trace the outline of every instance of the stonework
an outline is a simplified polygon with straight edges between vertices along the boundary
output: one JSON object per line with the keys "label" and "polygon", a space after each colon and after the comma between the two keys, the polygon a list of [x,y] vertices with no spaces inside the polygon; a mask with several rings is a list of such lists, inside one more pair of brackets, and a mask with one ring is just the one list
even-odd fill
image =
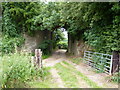
{"label": "stonework", "polygon": [[89,50],[91,50],[91,47],[89,45],[85,44],[85,43],[82,39],[80,40],[74,40],[68,33],[68,53],[73,54],[71,55],[79,56],[83,57],[84,53],[84,51]]}
{"label": "stonework", "polygon": [[33,52],[34,52],[35,48],[36,50],[42,42],[42,41],[48,39],[52,39],[50,38],[51,36],[51,32],[49,31],[42,31],[38,30],[40,31],[35,31],[35,35],[34,36],[30,36],[30,35],[26,33],[22,36],[25,38],[25,42],[22,47],[22,51],[26,51],[30,53]]}

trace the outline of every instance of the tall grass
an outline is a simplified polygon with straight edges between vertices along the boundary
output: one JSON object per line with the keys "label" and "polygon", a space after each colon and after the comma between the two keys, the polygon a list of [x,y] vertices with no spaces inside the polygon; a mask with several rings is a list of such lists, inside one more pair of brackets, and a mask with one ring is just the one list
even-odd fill
{"label": "tall grass", "polygon": [[12,88],[16,87],[14,88],[26,87],[25,84],[28,81],[38,77],[38,76],[42,76],[42,70],[38,69],[37,69],[33,66],[32,66],[30,62],[31,58],[31,56],[22,54],[10,54],[8,55],[4,55],[0,61],[1,65],[0,63],[1,67],[0,65],[0,75],[3,77],[0,79],[1,83],[1,87],[4,88]]}

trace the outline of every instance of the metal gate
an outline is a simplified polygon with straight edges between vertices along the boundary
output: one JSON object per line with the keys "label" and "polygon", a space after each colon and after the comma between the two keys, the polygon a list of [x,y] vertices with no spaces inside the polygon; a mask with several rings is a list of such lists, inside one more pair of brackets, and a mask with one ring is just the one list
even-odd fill
{"label": "metal gate", "polygon": [[112,67],[112,55],[100,53],[96,52],[86,51],[84,53],[84,62],[88,65],[92,67],[97,70],[97,71],[106,73],[111,75]]}

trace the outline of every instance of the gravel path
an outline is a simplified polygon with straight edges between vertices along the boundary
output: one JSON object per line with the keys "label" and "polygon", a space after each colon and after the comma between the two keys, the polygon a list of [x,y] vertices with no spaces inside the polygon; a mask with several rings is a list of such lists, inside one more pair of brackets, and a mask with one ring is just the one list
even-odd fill
{"label": "gravel path", "polygon": [[[105,78],[105,77],[109,76],[103,73],[99,73],[99,74],[92,71],[91,68],[82,63],[79,65],[75,64],[70,61],[69,60],[66,56],[65,54],[66,50],[61,50],[63,49],[59,50],[58,50],[55,52],[53,54],[50,58],[43,60],[43,66],[45,67],[49,67],[54,66],[54,65],[63,61],[65,61],[69,63],[75,67],[75,68],[86,76],[91,80],[95,82],[100,86],[104,88],[118,88],[118,85],[114,83],[108,82],[107,81]],[[53,69],[50,70],[51,73],[53,78],[54,78],[56,82],[60,84],[57,84],[60,86],[58,87],[62,87],[60,88],[64,87],[63,83],[60,77],[57,72],[57,70],[53,68]],[[84,88],[87,87],[85,88],[89,88],[89,86],[84,86],[87,84],[84,82],[80,82],[82,81],[80,77],[77,77],[80,85],[80,83],[82,84]]]}
{"label": "gravel path", "polygon": [[61,50],[63,49],[59,50],[58,50],[55,52],[53,54],[50,58],[46,59],[43,60],[43,66],[46,67],[50,67],[55,65],[56,64],[61,62],[65,60],[66,56],[65,55],[66,50]]}
{"label": "gravel path", "polygon": [[92,71],[91,67],[87,66],[86,65],[82,63],[79,65],[76,64],[71,62],[72,61],[67,60],[65,61],[71,64],[79,71],[85,75],[91,80],[95,82],[100,86],[104,88],[118,88],[118,85],[114,83],[108,82],[105,78],[105,77],[109,76],[104,73],[96,73]]}

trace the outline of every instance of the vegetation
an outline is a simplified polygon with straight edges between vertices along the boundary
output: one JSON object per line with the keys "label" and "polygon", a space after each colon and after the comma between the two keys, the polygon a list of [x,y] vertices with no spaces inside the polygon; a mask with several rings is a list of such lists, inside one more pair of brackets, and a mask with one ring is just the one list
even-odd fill
{"label": "vegetation", "polygon": [[[59,28],[64,27],[72,37],[74,40],[77,39],[84,39],[90,46],[94,47],[95,51],[101,52],[110,53],[113,51],[118,51],[120,50],[119,43],[120,43],[119,38],[120,38],[118,34],[120,34],[119,21],[120,23],[119,14],[120,8],[119,3],[112,2],[100,3],[102,2],[90,3],[78,3],[74,2],[70,3],[62,3],[50,2],[46,4],[47,3],[35,2],[21,2],[23,3],[17,2],[5,2],[7,3],[3,3],[3,28],[2,32],[6,35],[11,37],[15,37],[19,36],[19,34],[24,32],[25,31],[30,33],[30,35],[34,34],[34,30],[49,30],[53,32],[56,36],[53,38],[57,37],[58,40],[58,32],[60,32]],[[17,23],[19,20],[19,22],[16,26],[16,21]],[[21,18],[20,20],[18,19]]]}
{"label": "vegetation", "polygon": [[[61,29],[56,30],[58,31],[54,31],[53,39],[54,43],[53,41],[53,47],[54,49],[59,48],[61,42],[63,42],[65,43],[61,43],[64,45],[62,46],[67,46],[67,42],[65,42],[65,39],[63,32]],[[66,50],[66,47],[65,48]]]}
{"label": "vegetation", "polygon": [[120,73],[120,72],[116,72],[114,75],[109,78],[111,82],[112,81],[118,83],[120,83],[120,75],[119,77]]}
{"label": "vegetation", "polygon": [[42,59],[46,59],[51,56],[50,54],[48,55],[42,55]]}
{"label": "vegetation", "polygon": [[81,58],[74,58],[70,59],[73,63],[78,64],[80,64],[81,63],[83,59]]}
{"label": "vegetation", "polygon": [[78,83],[76,76],[75,78],[74,76],[71,71],[70,71],[60,64],[58,64],[54,67],[58,69],[56,70],[59,70],[59,74],[64,82],[65,82],[67,88],[68,87],[73,88],[74,87],[78,87],[77,83]]}
{"label": "vegetation", "polygon": [[87,78],[89,77],[87,77],[80,72],[75,69],[74,66],[73,66],[70,64],[66,62],[62,62],[68,66],[61,65],[60,63],[58,64],[56,64],[55,69],[56,67],[58,71],[59,69],[59,74],[65,83],[67,87],[79,87],[77,83],[78,83],[77,79],[75,75],[78,75],[78,77],[81,76],[79,77],[83,77],[82,78],[90,87],[95,88],[100,88],[97,84],[89,79]]}
{"label": "vegetation", "polygon": [[51,67],[47,67],[46,69],[45,67],[43,80],[33,80],[29,82],[26,83],[31,87],[29,88],[57,88],[58,86],[54,81],[52,78],[51,73],[48,71],[52,68]]}
{"label": "vegetation", "polygon": [[1,70],[3,71],[1,72],[0,73],[2,77],[1,80],[2,88],[13,88],[22,87],[26,87],[27,84],[25,83],[32,80],[34,80],[37,78],[41,78],[40,77],[42,78],[44,76],[44,72],[41,72],[43,71],[39,69],[37,70],[36,71],[36,67],[32,66],[32,64],[30,62],[31,57],[29,55],[19,54],[8,54],[10,55],[5,55],[3,56],[1,61],[0,62],[1,64],[2,62],[2,65],[0,69]]}
{"label": "vegetation", "polygon": [[46,55],[50,54],[50,44],[52,44],[52,40],[45,40],[40,44],[39,48],[44,52],[42,53]]}
{"label": "vegetation", "polygon": [[[63,36],[59,29],[58,31],[57,29],[60,27],[58,23],[60,22],[59,19],[60,15],[59,12],[58,14],[59,10],[57,7],[57,3],[47,3],[49,4],[38,2],[4,2],[3,4],[2,2],[3,10],[3,16],[2,20],[3,22],[2,26],[3,40],[1,45],[0,45],[2,49],[2,52],[6,53],[13,52],[14,52],[14,47],[13,42],[11,45],[11,41],[12,43],[14,39],[14,43],[16,43],[19,48],[24,42],[24,38],[21,38],[23,33],[26,32],[28,32],[32,37],[34,34],[35,30],[48,30],[52,32],[53,32],[53,39],[52,43],[54,48],[55,48],[57,43],[64,38],[63,37]],[[39,47],[43,48],[45,53],[49,53],[48,47],[48,45],[47,47],[48,42],[52,42],[51,41],[47,41],[46,39],[45,43],[43,40],[43,44]],[[18,38],[18,40],[15,39]],[[47,49],[48,51],[46,51]],[[8,41],[10,42],[7,42]]]}
{"label": "vegetation", "polygon": [[[65,24],[64,26],[68,31],[74,39],[78,39],[78,40],[82,38],[91,46],[95,48],[95,51],[107,53],[111,53],[113,51],[118,51],[120,50],[119,43],[119,32],[120,34],[119,25],[120,25],[119,22],[120,22],[119,15],[120,8],[119,3],[107,3],[109,2],[103,3],[99,2],[93,3],[79,3],[75,2],[77,3],[64,3],[62,4],[64,8],[63,7],[62,12],[66,12],[67,13],[62,13],[64,22]],[[109,18],[108,16],[109,14]]]}
{"label": "vegetation", "polygon": [[68,47],[68,43],[65,41],[60,41],[60,43],[59,41],[57,45],[59,49],[67,49]]}
{"label": "vegetation", "polygon": [[[120,48],[120,39],[119,41],[120,35],[120,7],[119,3],[115,2],[97,2],[93,3],[91,2],[87,3],[83,2],[65,2],[67,3],[61,2],[47,2],[49,3],[41,2],[6,2],[2,3],[2,5],[3,10],[2,11],[3,16],[2,17],[2,29],[0,29],[0,32],[2,32],[2,35],[0,35],[0,52],[3,56],[1,61],[0,62],[1,63],[3,63],[3,68],[0,65],[1,69],[0,70],[2,77],[1,79],[2,87],[18,87],[18,85],[22,82],[24,83],[38,76],[42,77],[42,72],[38,70],[38,72],[29,62],[30,59],[28,55],[26,56],[22,54],[21,55],[17,54],[10,54],[15,52],[15,47],[21,47],[25,40],[22,35],[26,32],[30,34],[29,35],[33,36],[35,31],[38,30],[47,30],[54,34],[52,36],[52,40],[45,40],[40,44],[39,48],[41,48],[43,52],[43,55],[48,55],[52,52],[49,50],[57,47],[57,45],[61,48],[67,48],[67,46],[66,42],[60,42],[65,39],[62,37],[64,36],[60,30],[61,28],[65,28],[66,29],[73,40],[72,41],[83,39],[89,45],[94,48],[93,51],[112,54],[110,53],[115,52],[117,52],[118,57],[119,56]],[[64,77],[61,78],[66,82],[67,86],[73,87],[75,86],[77,87],[76,83],[77,79],[78,78],[72,76],[70,69],[60,65],[59,63],[57,67],[56,65],[55,67],[60,70],[60,75]],[[78,71],[74,71],[74,73],[82,77],[90,86],[94,87],[98,87],[97,85],[82,74],[77,72]],[[99,63],[99,58],[98,58],[93,59]],[[118,81],[115,76],[113,80]],[[75,63],[80,63],[76,59]],[[68,78],[68,76],[72,77],[71,79]],[[48,56],[46,56],[42,58],[46,58]],[[2,68],[3,69],[3,74],[2,72]],[[52,47],[49,46],[52,45]]]}
{"label": "vegetation", "polygon": [[66,62],[62,62],[65,64],[69,66],[70,67],[72,67],[68,69],[71,70],[71,71],[76,73],[77,74],[81,77],[82,77],[83,80],[86,81],[87,84],[93,88],[102,88],[96,84],[96,83],[91,80],[86,76],[84,75],[80,72],[75,69],[74,66],[73,66],[70,64]]}

